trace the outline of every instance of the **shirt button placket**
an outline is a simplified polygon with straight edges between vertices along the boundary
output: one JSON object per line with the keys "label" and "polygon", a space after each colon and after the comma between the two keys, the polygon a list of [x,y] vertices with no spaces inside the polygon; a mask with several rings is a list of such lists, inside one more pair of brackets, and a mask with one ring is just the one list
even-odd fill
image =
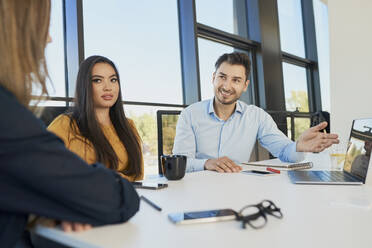
{"label": "shirt button placket", "polygon": [[222,151],[222,138],[224,126],[226,122],[225,121],[221,121],[222,125],[221,125],[219,138],[218,153],[218,157],[221,157]]}

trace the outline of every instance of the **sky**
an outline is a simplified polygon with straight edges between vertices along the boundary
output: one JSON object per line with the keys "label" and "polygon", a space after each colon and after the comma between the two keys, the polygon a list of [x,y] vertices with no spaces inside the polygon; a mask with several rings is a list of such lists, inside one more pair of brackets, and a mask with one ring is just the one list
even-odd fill
{"label": "sky", "polygon": [[85,53],[86,57],[97,54],[111,58],[117,66],[120,74],[124,100],[164,103],[182,104],[182,92],[180,55],[178,27],[177,1],[173,0],[150,1],[142,0],[131,1],[113,0],[107,1],[83,0]]}
{"label": "sky", "polygon": [[52,2],[52,6],[50,23],[49,34],[52,38],[52,42],[47,45],[46,50],[46,54],[47,64],[51,81],[48,82],[48,90],[51,96],[65,96],[65,76],[64,53],[63,28],[62,0],[56,0]]}
{"label": "sky", "polygon": [[[85,57],[97,54],[109,57],[117,65],[121,79],[124,100],[131,101],[182,104],[182,93],[180,55],[178,25],[177,0],[169,0],[150,1],[142,0],[133,1],[111,0],[104,1],[94,0],[83,0]],[[65,96],[65,75],[63,48],[62,0],[53,0],[50,32],[53,42],[46,47],[47,61],[50,75],[54,88],[50,95],[55,96]],[[279,16],[282,50],[304,58],[304,44],[300,0],[278,0]],[[319,0],[313,0],[316,20],[316,32],[318,44],[318,53],[323,109],[330,111],[329,86],[329,53],[328,20],[327,6]],[[234,33],[233,6],[233,0],[216,1],[212,0],[196,0],[197,21],[228,32]],[[202,99],[213,97],[212,76],[215,61],[221,54],[234,51],[232,47],[198,38],[201,90]],[[305,70],[299,67],[284,63],[283,68],[285,87],[285,95],[289,96],[291,90],[303,90],[307,91]]]}

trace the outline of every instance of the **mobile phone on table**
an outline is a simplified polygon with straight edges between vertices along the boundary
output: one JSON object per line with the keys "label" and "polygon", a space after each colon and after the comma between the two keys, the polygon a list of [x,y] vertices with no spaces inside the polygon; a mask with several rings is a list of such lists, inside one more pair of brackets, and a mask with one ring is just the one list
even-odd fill
{"label": "mobile phone on table", "polygon": [[162,183],[145,182],[132,182],[132,185],[135,187],[133,188],[148,189],[154,190],[161,189],[168,187],[168,184]]}
{"label": "mobile phone on table", "polygon": [[276,174],[276,173],[269,171],[252,170],[245,170],[243,171],[242,172],[242,173],[256,175],[262,175],[260,176],[269,175]]}
{"label": "mobile phone on table", "polygon": [[225,221],[232,220],[236,219],[235,211],[231,209],[221,209],[217,210],[210,210],[202,211],[190,212],[172,213],[168,214],[168,216],[169,220],[175,224],[204,223],[210,222]]}

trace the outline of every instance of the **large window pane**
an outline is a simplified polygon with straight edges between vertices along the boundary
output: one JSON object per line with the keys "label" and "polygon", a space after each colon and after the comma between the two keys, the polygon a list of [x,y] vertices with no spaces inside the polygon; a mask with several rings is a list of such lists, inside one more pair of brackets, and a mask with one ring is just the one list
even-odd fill
{"label": "large window pane", "polygon": [[329,46],[329,40],[328,17],[328,9],[327,5],[323,2],[319,0],[313,0],[316,33],[317,43],[318,59],[320,82],[321,91],[322,109],[326,111],[330,112],[330,69]]}
{"label": "large window pane", "polygon": [[195,0],[196,8],[196,12],[197,22],[228,32],[233,33],[237,33],[236,28],[234,31],[234,19],[233,0],[225,0],[221,1],[209,0]]}
{"label": "large window pane", "polygon": [[[286,111],[292,111],[309,112],[307,85],[306,69],[298,66],[286,63],[283,63],[283,69],[284,87],[285,93]],[[301,133],[310,127],[310,119],[304,118],[295,118],[294,121],[295,127],[294,140],[297,140]],[[291,130],[291,125],[290,118],[287,118],[288,137],[292,139]]]}
{"label": "large window pane", "polygon": [[198,39],[199,56],[200,78],[201,96],[202,100],[213,98],[214,94],[212,80],[212,75],[215,70],[215,66],[214,68],[215,63],[220,56],[225,53],[230,53],[234,52],[234,48],[229,46],[214,42],[201,38]]}
{"label": "large window pane", "polygon": [[278,6],[279,22],[280,32],[281,50],[285,52],[293,54],[301,57],[305,57],[304,40],[303,24],[302,15],[301,4],[301,0],[278,0]]}
{"label": "large window pane", "polygon": [[65,84],[65,75],[64,52],[64,44],[63,11],[62,0],[56,0],[51,2],[51,13],[50,26],[49,33],[53,41],[47,45],[46,50],[46,59],[50,77],[51,81],[47,81],[48,91],[50,96],[60,96],[64,97],[66,95]]}
{"label": "large window pane", "polygon": [[150,175],[158,174],[158,150],[157,143],[158,145],[157,129],[157,125],[156,114],[157,110],[182,110],[182,108],[173,108],[150,106],[126,105],[125,104],[124,109],[127,117],[133,120],[139,133],[143,143],[143,152],[145,168],[145,176]]}
{"label": "large window pane", "polygon": [[307,85],[306,69],[302,67],[297,66],[283,62],[283,69],[284,87],[285,93],[286,111],[294,111],[297,109],[302,112],[309,112]]}
{"label": "large window pane", "polygon": [[109,0],[105,1],[93,0],[83,0],[85,56],[98,55],[106,56],[113,60],[118,68],[121,78],[124,100],[149,102],[182,104],[182,100],[179,40],[177,9],[177,1],[172,0],[152,1],[139,0],[133,1]]}

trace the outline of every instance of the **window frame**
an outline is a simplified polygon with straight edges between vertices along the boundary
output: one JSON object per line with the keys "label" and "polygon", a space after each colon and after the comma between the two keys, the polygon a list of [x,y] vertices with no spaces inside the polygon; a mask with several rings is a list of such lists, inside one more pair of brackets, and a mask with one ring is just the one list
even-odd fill
{"label": "window frame", "polygon": [[[201,100],[199,56],[198,58],[198,37],[234,47],[236,49],[246,51],[250,54],[252,65],[251,82],[248,97],[243,97],[242,101],[261,107],[269,113],[282,113],[283,118],[290,117],[310,118],[311,114],[322,110],[315,27],[313,1],[301,0],[305,48],[305,59],[282,51],[281,52],[277,0],[234,0],[234,18],[236,25],[237,34],[229,33],[197,22],[195,0],[186,1],[178,0],[178,11],[179,33],[183,104],[170,104],[151,102],[122,101],[127,105],[142,105],[146,106],[183,108]],[[50,97],[46,100],[65,102],[66,106],[71,106],[74,99],[73,93],[79,65],[84,59],[84,44],[83,5],[82,0],[62,0],[63,4],[64,44],[65,60],[65,77],[66,97]],[[285,105],[282,61],[306,68],[309,105],[309,113],[286,111]],[[281,131],[287,133],[287,127],[280,127]],[[277,122],[281,122],[273,118]]]}

